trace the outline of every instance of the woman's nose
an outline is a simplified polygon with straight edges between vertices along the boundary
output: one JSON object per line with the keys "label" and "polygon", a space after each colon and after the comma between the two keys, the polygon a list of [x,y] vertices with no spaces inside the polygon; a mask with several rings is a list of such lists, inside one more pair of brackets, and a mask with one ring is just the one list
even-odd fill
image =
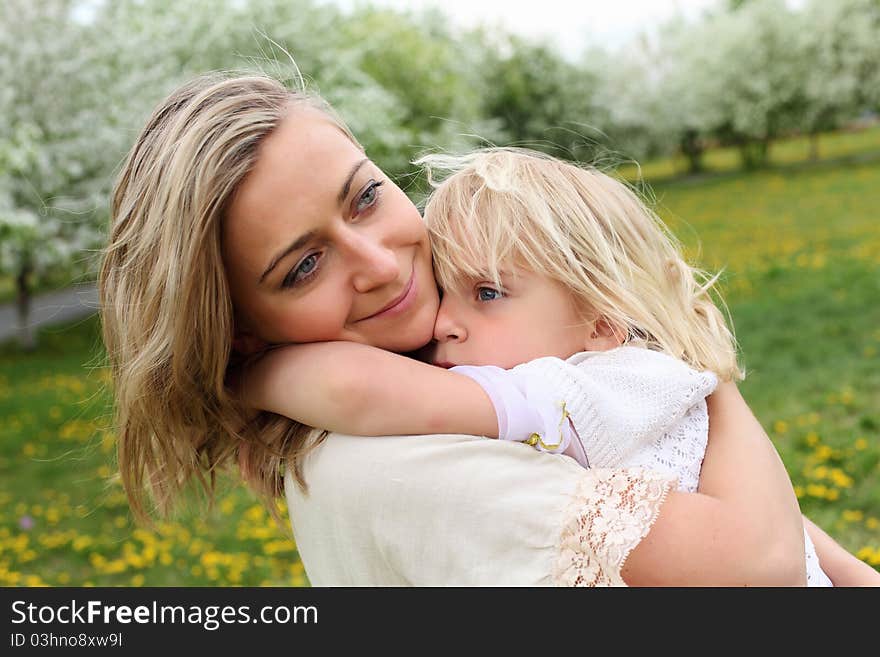
{"label": "woman's nose", "polygon": [[464,342],[467,338],[467,332],[462,322],[458,320],[457,315],[453,310],[449,295],[444,295],[441,302],[435,322],[434,333],[434,338],[438,343],[457,342]]}
{"label": "woman's nose", "polygon": [[353,271],[352,282],[355,289],[361,293],[368,292],[378,287],[391,283],[400,278],[400,266],[395,250],[385,246],[378,241],[366,237],[353,246],[351,254],[355,261]]}

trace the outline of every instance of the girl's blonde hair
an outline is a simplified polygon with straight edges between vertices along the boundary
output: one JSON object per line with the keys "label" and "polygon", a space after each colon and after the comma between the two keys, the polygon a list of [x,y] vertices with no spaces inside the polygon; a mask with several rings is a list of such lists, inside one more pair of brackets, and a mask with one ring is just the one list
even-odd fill
{"label": "girl's blonde hair", "polygon": [[120,476],[134,514],[143,521],[153,509],[166,515],[181,490],[195,479],[211,497],[218,467],[237,459],[245,481],[269,502],[283,491],[283,461],[292,464],[298,483],[304,485],[299,465],[311,429],[269,412],[250,418],[225,386],[231,357],[234,328],[233,310],[221,255],[221,225],[229,201],[258,158],[260,146],[295,106],[310,106],[327,114],[356,145],[356,140],[320,98],[287,87],[269,77],[210,74],[186,83],[159,104],[135,142],[116,181],[112,200],[110,235],[99,276],[102,328],[113,379]]}
{"label": "girl's blonde hair", "polygon": [[569,288],[587,320],[601,318],[625,336],[683,360],[697,369],[715,371],[723,380],[741,379],[734,336],[709,293],[718,276],[711,277],[685,263],[678,244],[661,221],[626,185],[597,170],[582,167],[525,149],[487,148],[461,156],[429,155],[416,161],[426,168],[433,190],[424,211],[431,239],[436,277],[441,288],[452,288],[463,279],[488,277],[500,286],[500,271],[510,263],[547,276]]}

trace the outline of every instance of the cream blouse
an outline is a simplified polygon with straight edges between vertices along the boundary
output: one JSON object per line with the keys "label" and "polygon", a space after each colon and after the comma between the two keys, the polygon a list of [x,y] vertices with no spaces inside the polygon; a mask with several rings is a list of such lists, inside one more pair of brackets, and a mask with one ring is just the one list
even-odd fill
{"label": "cream blouse", "polygon": [[308,490],[305,494],[287,471],[285,485],[290,518],[307,575],[314,586],[444,586],[625,585],[619,573],[628,554],[648,532],[675,478],[639,468],[585,469],[566,456],[538,452],[526,444],[460,435],[362,437],[332,434],[306,457],[303,469]]}

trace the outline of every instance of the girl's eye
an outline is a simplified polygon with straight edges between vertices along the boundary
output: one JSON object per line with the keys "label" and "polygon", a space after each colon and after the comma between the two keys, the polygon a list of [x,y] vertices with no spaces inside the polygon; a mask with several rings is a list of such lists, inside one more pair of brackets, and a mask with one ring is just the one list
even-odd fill
{"label": "girl's eye", "polygon": [[478,300],[484,302],[496,300],[503,297],[503,293],[500,291],[490,287],[480,286],[482,287],[477,288],[477,296]]}
{"label": "girl's eye", "polygon": [[294,287],[306,280],[315,272],[320,257],[320,253],[312,253],[307,256],[293,269],[289,272],[282,283],[282,288],[287,288]]}
{"label": "girl's eye", "polygon": [[354,214],[355,216],[360,214],[374,205],[378,198],[380,192],[380,188],[384,183],[384,181],[379,181],[371,180],[356,201]]}

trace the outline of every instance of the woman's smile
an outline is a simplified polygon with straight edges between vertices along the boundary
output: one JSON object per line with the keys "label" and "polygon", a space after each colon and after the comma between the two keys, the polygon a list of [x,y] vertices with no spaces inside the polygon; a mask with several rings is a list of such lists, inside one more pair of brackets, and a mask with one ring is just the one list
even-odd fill
{"label": "woman's smile", "polygon": [[415,270],[413,269],[408,280],[403,289],[403,291],[394,298],[377,312],[357,321],[363,321],[394,317],[404,314],[412,307],[414,302],[417,297],[418,287],[416,280]]}

